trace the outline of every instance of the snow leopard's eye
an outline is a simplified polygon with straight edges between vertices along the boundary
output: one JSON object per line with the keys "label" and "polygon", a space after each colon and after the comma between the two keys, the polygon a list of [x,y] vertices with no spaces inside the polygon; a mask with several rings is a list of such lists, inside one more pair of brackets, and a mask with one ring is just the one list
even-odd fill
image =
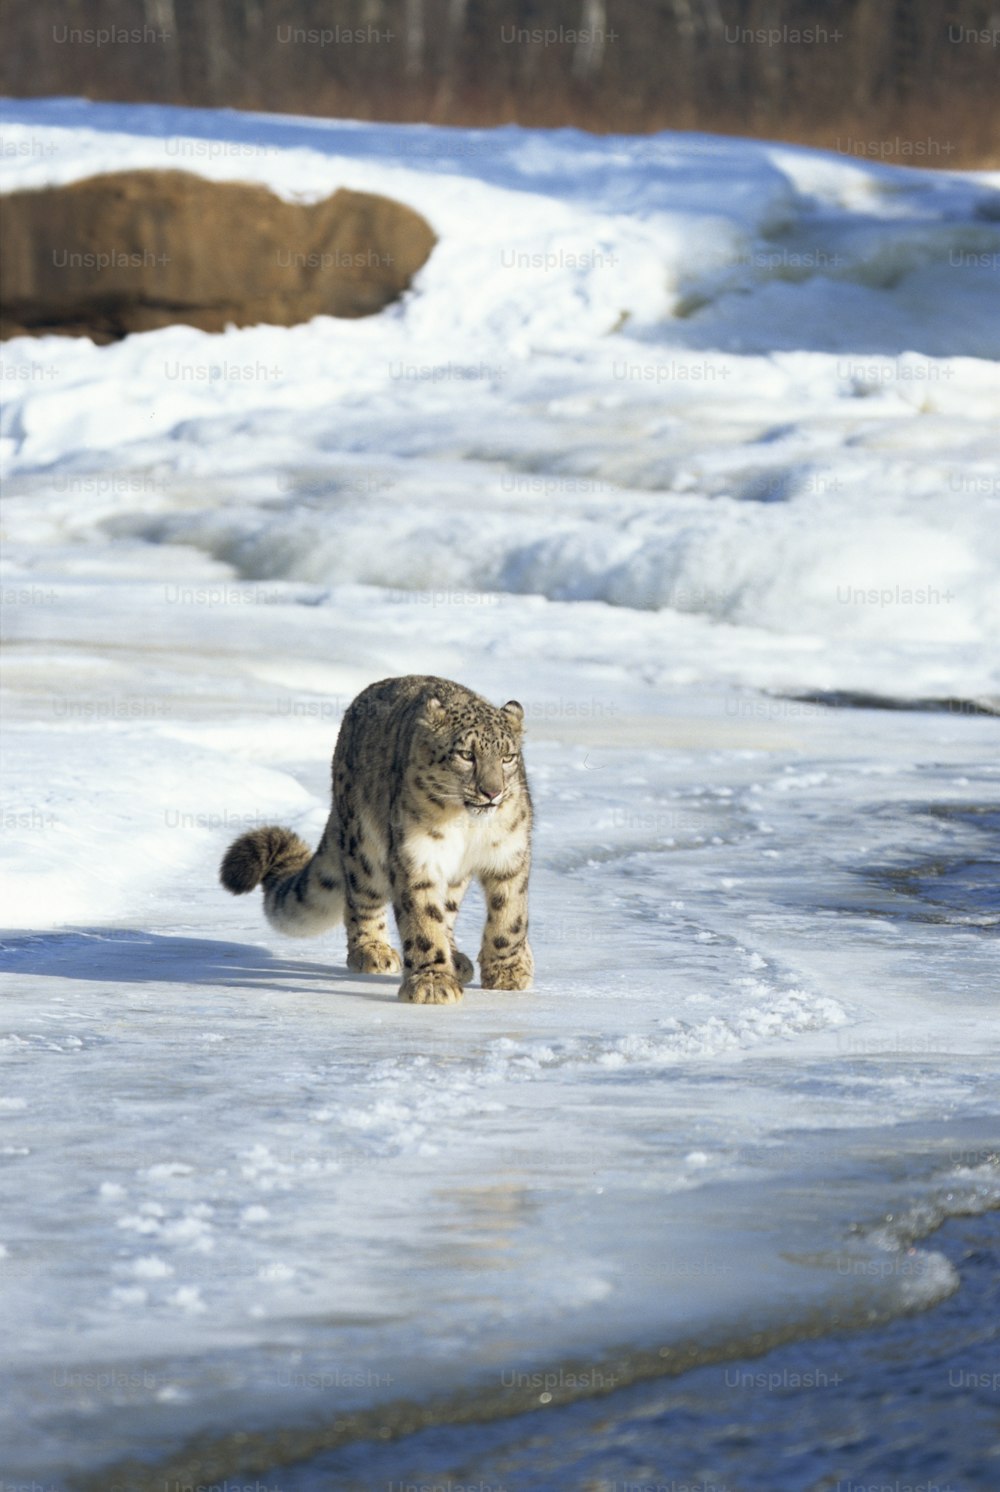
{"label": "snow leopard's eye", "polygon": [[472,752],[467,750],[456,750],[454,754],[456,758],[462,761],[471,762],[475,759]]}
{"label": "snow leopard's eye", "polygon": [[505,754],[502,759],[504,764],[509,765],[516,761],[516,753],[511,753],[509,754]]}

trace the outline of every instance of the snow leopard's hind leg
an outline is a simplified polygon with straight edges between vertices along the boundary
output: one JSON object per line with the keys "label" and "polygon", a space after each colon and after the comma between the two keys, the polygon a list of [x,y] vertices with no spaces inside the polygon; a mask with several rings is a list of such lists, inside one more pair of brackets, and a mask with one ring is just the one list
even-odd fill
{"label": "snow leopard's hind leg", "polygon": [[389,941],[387,909],[391,896],[384,839],[360,811],[349,785],[342,787],[340,844],[345,883],[346,921],[348,948],[347,965],[351,971],[369,974],[396,974],[402,966],[400,955]]}
{"label": "snow leopard's hind leg", "polygon": [[451,945],[453,963],[456,976],[461,984],[465,985],[473,978],[475,970],[472,960],[456,948],[454,929],[459,909],[471,877],[466,877],[462,880],[449,883],[444,907],[445,923]]}

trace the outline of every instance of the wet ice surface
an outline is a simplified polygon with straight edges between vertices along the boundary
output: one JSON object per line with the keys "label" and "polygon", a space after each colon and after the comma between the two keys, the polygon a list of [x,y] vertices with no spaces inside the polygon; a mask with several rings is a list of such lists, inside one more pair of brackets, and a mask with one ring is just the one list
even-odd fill
{"label": "wet ice surface", "polygon": [[[525,1407],[504,1377],[696,1344],[707,1353],[770,1334],[859,1323],[949,1297],[959,1273],[928,1232],[951,1213],[996,1205],[997,989],[997,378],[983,276],[947,262],[993,241],[991,179],[887,170],[777,147],[668,137],[625,143],[502,131],[497,156],[447,155],[474,136],[63,104],[16,105],[11,138],[49,140],[55,153],[16,156],[24,186],[114,165],[162,164],[164,132],[271,130],[279,153],[211,166],[309,196],[346,184],[388,191],[429,214],[443,241],[410,298],[378,319],[205,335],[180,327],[105,348],[58,338],[6,343],[6,832],[0,1293],[16,1359],[3,1370],[8,1476],[46,1481],[140,1456],[157,1486],[191,1436],[219,1444],[215,1480],[275,1464],[232,1434],[350,1434],[351,1416],[409,1398]],[[470,991],[455,1010],[400,1007],[393,982],[346,974],[342,933],[303,945],[269,933],[255,900],[233,901],[214,880],[225,844],[245,827],[283,821],[315,841],[326,819],[329,756],[345,704],[374,678],[436,672],[525,705],[537,829],[531,924],[539,978],[531,994]],[[834,238],[850,272],[789,277],[751,255],[814,232]],[[564,251],[552,274],[496,272],[515,221],[521,247]],[[209,373],[221,358],[281,373],[243,383]],[[458,941],[474,953],[482,913],[470,896]],[[596,235],[620,266],[570,263]],[[479,369],[468,379],[409,376],[409,365]],[[777,327],[799,327],[796,347],[780,351]]]}
{"label": "wet ice surface", "polygon": [[996,1217],[951,1220],[935,1237],[934,1246],[950,1260],[963,1279],[961,1289],[929,1314],[899,1318],[887,1327],[848,1336],[838,1333],[754,1358],[694,1369],[681,1379],[617,1390],[609,1376],[593,1375],[595,1393],[588,1400],[562,1409],[549,1406],[490,1425],[434,1428],[389,1446],[370,1441],[317,1458],[306,1467],[273,1467],[268,1474],[288,1492],[364,1492],[376,1485],[436,1483],[557,1492],[571,1486],[604,1492],[620,1487],[688,1487],[694,1492],[797,1492],[803,1488],[834,1488],[854,1492],[873,1487],[920,1486],[962,1492],[986,1492],[996,1484],[1000,1462],[997,1407],[1000,1390],[1000,1254]]}
{"label": "wet ice surface", "polygon": [[[197,1430],[323,1422],[376,1401],[496,1388],[503,1376],[622,1347],[747,1335],[797,1318],[830,1322],[941,1299],[956,1281],[930,1239],[904,1269],[844,1268],[843,1259],[897,1258],[904,1241],[849,1231],[925,1195],[943,1209],[998,1200],[1000,1181],[980,1150],[995,1106],[995,926],[977,888],[944,907],[935,876],[886,877],[886,866],[966,865],[981,854],[983,803],[993,791],[992,721],[825,711],[795,721],[799,752],[718,745],[728,728],[725,711],[697,720],[704,747],[553,743],[539,722],[528,753],[539,818],[532,912],[539,979],[530,995],[469,990],[463,1007],[438,1020],[396,1002],[394,982],[347,975],[341,935],[302,945],[266,932],[255,904],[230,901],[211,884],[212,855],[235,825],[191,824],[202,871],[164,869],[160,890],[114,926],[6,937],[7,1173],[4,1290],[22,1361],[7,1402],[21,1466],[166,1451]],[[327,765],[321,756],[293,768],[306,804],[291,821],[313,832],[320,826]],[[685,737],[706,696],[661,700],[655,730]],[[236,802],[240,783],[202,747],[206,779]],[[108,764],[108,731],[81,727],[86,759]],[[920,1145],[877,1134],[886,1126],[930,1125]],[[458,942],[475,949],[478,910],[463,909]],[[199,736],[174,714],[151,734]]]}

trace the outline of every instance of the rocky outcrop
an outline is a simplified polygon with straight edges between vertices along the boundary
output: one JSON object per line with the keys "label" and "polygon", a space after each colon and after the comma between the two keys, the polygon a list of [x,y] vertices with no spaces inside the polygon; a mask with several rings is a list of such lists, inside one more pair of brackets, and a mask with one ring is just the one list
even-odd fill
{"label": "rocky outcrop", "polygon": [[3,265],[0,335],[59,333],[88,336],[102,342],[180,322],[216,332],[231,324],[297,324],[320,314],[351,318],[374,314],[398,297],[427,259],[436,240],[426,221],[412,209],[375,194],[344,190],[309,206],[285,202],[261,186],[212,181],[180,171],[135,171],[98,176],[59,187],[13,193],[0,200],[0,249]]}

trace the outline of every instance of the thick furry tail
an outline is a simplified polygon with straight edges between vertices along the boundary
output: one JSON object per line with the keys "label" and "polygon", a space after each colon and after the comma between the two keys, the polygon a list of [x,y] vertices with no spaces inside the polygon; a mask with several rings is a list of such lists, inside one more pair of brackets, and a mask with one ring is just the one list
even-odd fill
{"label": "thick furry tail", "polygon": [[345,910],[345,892],[338,851],[325,834],[315,855],[295,833],[282,827],[268,827],[243,834],[229,846],[220,868],[220,879],[224,887],[234,894],[246,894],[263,883],[265,916],[276,929],[292,936],[313,936],[342,921]]}

